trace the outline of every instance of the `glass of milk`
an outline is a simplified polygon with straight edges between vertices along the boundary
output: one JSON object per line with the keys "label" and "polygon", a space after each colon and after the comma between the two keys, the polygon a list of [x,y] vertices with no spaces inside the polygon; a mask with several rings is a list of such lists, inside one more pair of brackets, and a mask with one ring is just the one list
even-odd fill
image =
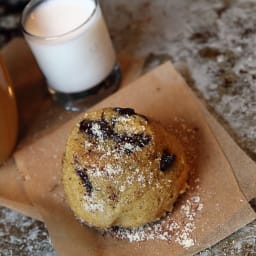
{"label": "glass of milk", "polygon": [[24,9],[21,22],[24,35],[46,79],[50,92],[56,100],[62,104],[68,110],[79,110],[79,106],[80,102],[94,96],[99,97],[107,95],[117,89],[121,79],[121,74],[119,66],[117,63],[116,56],[99,4],[97,0],[32,0]]}

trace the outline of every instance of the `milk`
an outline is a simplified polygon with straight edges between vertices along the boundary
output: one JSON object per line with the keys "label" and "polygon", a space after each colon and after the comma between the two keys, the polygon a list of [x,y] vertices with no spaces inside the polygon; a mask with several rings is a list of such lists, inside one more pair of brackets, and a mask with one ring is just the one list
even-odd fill
{"label": "milk", "polygon": [[27,16],[24,22],[25,36],[50,87],[57,92],[68,93],[77,93],[91,88],[103,81],[111,72],[115,64],[116,58],[114,50],[99,6],[92,0],[49,0],[43,2],[35,7]]}

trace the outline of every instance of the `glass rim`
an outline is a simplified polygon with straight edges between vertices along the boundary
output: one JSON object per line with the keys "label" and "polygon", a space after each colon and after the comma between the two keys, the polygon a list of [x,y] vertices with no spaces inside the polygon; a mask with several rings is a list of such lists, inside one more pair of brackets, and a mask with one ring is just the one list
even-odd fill
{"label": "glass rim", "polygon": [[[21,18],[21,27],[22,31],[25,35],[35,39],[44,40],[54,40],[62,38],[80,29],[81,28],[90,21],[96,12],[96,11],[98,7],[98,1],[96,0],[90,0],[93,1],[95,4],[95,6],[92,12],[88,18],[86,19],[79,25],[64,33],[56,35],[51,36],[37,35],[30,32],[26,30],[25,26],[26,20],[28,16],[36,7],[44,2],[48,1],[50,0],[38,0],[36,1],[30,1],[25,7],[22,13]],[[89,0],[84,0],[87,1]]]}

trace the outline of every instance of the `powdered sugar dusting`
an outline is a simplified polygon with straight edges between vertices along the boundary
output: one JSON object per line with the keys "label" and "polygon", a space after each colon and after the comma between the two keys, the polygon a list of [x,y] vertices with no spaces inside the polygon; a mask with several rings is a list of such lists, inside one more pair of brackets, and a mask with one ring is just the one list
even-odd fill
{"label": "powdered sugar dusting", "polygon": [[95,194],[92,194],[92,196],[90,196],[86,194],[84,196],[84,208],[88,211],[93,212],[97,211],[102,212],[104,211],[104,202],[102,201],[96,201],[93,195]]}
{"label": "powdered sugar dusting", "polygon": [[[184,201],[174,214],[170,213],[160,220],[156,222],[148,224],[142,227],[130,228],[114,228],[107,230],[105,234],[109,234],[113,237],[120,240],[126,239],[130,242],[152,240],[156,239],[166,241],[173,241],[181,246],[186,249],[194,245],[196,241],[193,236],[193,232],[196,228],[195,222],[198,213],[202,211],[203,207],[203,203],[202,203],[199,195],[195,195]],[[179,218],[176,217],[179,216]]]}
{"label": "powdered sugar dusting", "polygon": [[107,164],[104,169],[106,171],[107,175],[111,176],[119,174],[123,172],[123,167],[122,169],[120,165],[118,165],[114,166],[110,164]]}
{"label": "powdered sugar dusting", "polygon": [[92,126],[91,130],[93,134],[93,135],[97,136],[98,140],[102,141],[103,139],[103,133],[102,133],[100,125],[96,123],[93,123]]}
{"label": "powdered sugar dusting", "polygon": [[137,146],[130,143],[126,143],[120,148],[124,151],[126,151],[127,150],[131,152],[140,151],[141,151],[140,147]]}

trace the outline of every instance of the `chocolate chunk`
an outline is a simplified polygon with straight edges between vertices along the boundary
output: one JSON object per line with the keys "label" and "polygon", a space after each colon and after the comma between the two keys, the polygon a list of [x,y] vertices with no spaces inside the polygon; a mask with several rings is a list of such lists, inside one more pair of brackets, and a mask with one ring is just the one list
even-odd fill
{"label": "chocolate chunk", "polygon": [[168,150],[164,150],[164,151],[161,158],[160,163],[160,170],[163,171],[167,171],[172,166],[176,159],[176,155],[174,154],[169,153],[169,151]]}
{"label": "chocolate chunk", "polygon": [[125,136],[124,139],[124,141],[136,146],[143,147],[147,145],[151,140],[151,136],[142,134],[134,134],[130,136]]}
{"label": "chocolate chunk", "polygon": [[126,115],[128,116],[137,115],[143,118],[147,121],[148,121],[147,117],[141,114],[137,114],[134,110],[135,109],[129,108],[121,108],[117,107],[119,108],[114,108],[114,111],[118,112],[120,115]]}
{"label": "chocolate chunk", "polygon": [[95,132],[94,128],[96,124],[97,125],[100,133],[103,137],[105,139],[111,137],[113,134],[114,133],[113,128],[105,119],[102,119],[97,121],[93,121],[85,119],[80,122],[79,127],[80,132],[83,132],[92,137],[96,137],[96,139],[99,135],[99,133]]}
{"label": "chocolate chunk", "polygon": [[146,116],[141,114],[136,114],[139,116],[144,119],[146,119],[144,120],[148,122],[149,121],[147,117]]}
{"label": "chocolate chunk", "polygon": [[[94,121],[86,119],[82,120],[79,124],[79,131],[86,134],[91,137],[94,138],[113,139],[117,144],[121,144],[121,148],[125,143],[128,143],[134,146],[137,146],[141,148],[146,146],[147,145],[148,145],[151,140],[151,136],[143,133],[129,135],[125,134],[119,134],[114,131],[115,121],[116,120],[111,120],[110,124],[104,117],[104,115],[102,115],[100,120],[96,120]],[[134,110],[133,109],[125,108],[114,108],[118,111],[123,114],[127,115],[131,115],[135,114]],[[127,153],[131,153],[132,151],[126,148],[125,152]]]}
{"label": "chocolate chunk", "polygon": [[93,122],[89,120],[86,119],[82,120],[79,124],[79,128],[80,132],[83,132],[89,135],[92,135],[92,130]]}
{"label": "chocolate chunk", "polygon": [[[85,119],[80,122],[79,127],[80,132],[86,133],[89,136],[97,138],[101,135],[104,139],[108,139],[106,138],[112,139],[117,143],[123,143],[121,144],[127,143],[131,144],[135,146],[141,147],[141,148],[147,145],[148,145],[151,140],[151,136],[142,133],[130,135],[122,134],[117,134],[114,130],[113,125],[109,124],[104,118],[100,118],[102,119],[96,121],[92,121]],[[95,132],[94,127],[94,125],[97,125],[98,127],[99,132]]]}
{"label": "chocolate chunk", "polygon": [[120,227],[118,226],[113,226],[111,229],[112,231],[117,232],[119,231]]}
{"label": "chocolate chunk", "polygon": [[86,172],[86,169],[75,169],[75,170],[78,175],[82,180],[83,181],[83,185],[86,189],[87,193],[91,196],[92,191],[93,193],[93,188],[88,176]]}
{"label": "chocolate chunk", "polygon": [[110,138],[114,133],[113,127],[104,119],[102,119],[98,122],[100,126],[100,130],[103,134],[103,138],[105,138],[103,139]]}
{"label": "chocolate chunk", "polygon": [[141,134],[126,135],[123,134],[119,135],[116,134],[113,138],[116,143],[127,143],[131,144],[135,146],[143,147],[147,145],[151,140],[151,136],[147,135],[142,134],[144,133],[139,133]]}
{"label": "chocolate chunk", "polygon": [[135,109],[129,108],[121,108],[117,107],[119,108],[114,108],[114,112],[115,111],[121,115],[125,115],[129,116],[134,115],[136,114],[134,110]]}

